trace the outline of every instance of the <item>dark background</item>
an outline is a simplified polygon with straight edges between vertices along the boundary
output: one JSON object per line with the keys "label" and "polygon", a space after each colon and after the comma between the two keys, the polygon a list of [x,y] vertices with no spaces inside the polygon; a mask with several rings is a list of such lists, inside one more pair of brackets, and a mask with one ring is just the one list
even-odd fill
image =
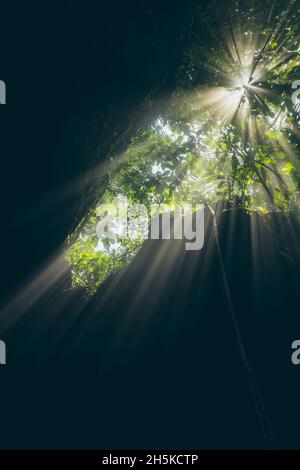
{"label": "dark background", "polygon": [[[63,287],[49,293],[44,300],[27,311],[11,329],[0,336],[7,343],[8,364],[0,369],[0,448],[7,448],[128,448],[210,449],[215,448],[268,448],[272,445],[263,435],[235,337],[213,241],[212,250],[204,249],[201,255],[186,254],[170,283],[161,290],[158,305],[148,305],[159,289],[164,266],[143,291],[143,277],[151,265],[153,246],[148,246],[120,282],[117,295],[103,305],[100,297],[87,302],[80,292],[72,293]],[[114,132],[121,133],[152,90],[160,97],[167,96],[175,87],[177,70],[181,63],[185,38],[190,28],[190,12],[196,1],[164,0],[92,1],[67,0],[58,2],[1,2],[0,77],[7,85],[7,105],[0,108],[1,202],[1,291],[3,304],[21,289],[64,241],[74,223],[81,200],[80,189],[62,192],[70,182],[104,157],[105,142]],[[291,342],[300,337],[298,267],[279,253],[275,234],[262,230],[263,266],[254,284],[248,215],[237,215],[234,229],[229,230],[225,217],[222,241],[235,304],[247,352],[263,397],[278,448],[298,448],[300,369],[291,364]],[[130,318],[131,301],[141,291],[137,312]],[[124,322],[128,326],[119,338],[118,329]],[[119,339],[115,348],[110,347],[117,334]],[[144,330],[140,320],[146,316]]]}

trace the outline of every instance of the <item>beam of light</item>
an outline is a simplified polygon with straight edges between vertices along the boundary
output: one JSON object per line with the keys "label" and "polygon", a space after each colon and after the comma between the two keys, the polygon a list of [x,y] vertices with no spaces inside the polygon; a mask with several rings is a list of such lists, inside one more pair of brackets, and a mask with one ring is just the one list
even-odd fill
{"label": "beam of light", "polygon": [[53,294],[53,290],[56,291],[60,288],[61,284],[66,277],[68,269],[64,256],[63,250],[52,257],[51,261],[46,262],[40,270],[29,283],[25,284],[10,302],[1,309],[1,328],[3,332],[12,327],[22,318],[23,314],[39,304],[45,297]]}
{"label": "beam of light", "polygon": [[[220,179],[226,184],[233,187],[230,174],[238,168],[242,172],[251,206],[249,210],[269,211],[274,205],[274,199],[279,204],[284,196],[285,187],[294,190],[295,185],[291,176],[292,168],[290,163],[261,158],[260,148],[264,145],[276,154],[284,154],[287,159],[297,160],[296,152],[282,131],[289,127],[289,118],[286,109],[280,109],[280,95],[277,91],[276,84],[280,75],[285,73],[288,67],[300,65],[300,56],[290,50],[291,40],[285,37],[289,22],[288,17],[289,7],[274,19],[272,16],[275,10],[274,3],[264,24],[255,24],[253,18],[238,20],[238,13],[233,24],[227,25],[225,39],[220,41],[220,48],[216,47],[206,61],[206,68],[213,75],[215,85],[210,87],[203,86],[184,94],[184,98],[174,102],[171,115],[176,119],[176,103],[181,111],[185,109],[191,120],[185,120],[185,131],[160,115],[153,123],[151,131],[163,140],[166,149],[157,155],[158,148],[153,137],[146,134],[144,140],[129,145],[128,149],[104,166],[104,173],[109,177],[112,191],[118,195],[118,188],[122,188],[122,174],[127,173],[127,182],[141,174],[147,176],[139,189],[135,188],[139,198],[140,189],[149,186],[155,188],[156,193],[149,191],[147,196],[154,198],[162,193],[181,178],[180,189],[175,196],[180,198],[180,192],[191,197],[196,195],[205,202],[216,202],[219,194],[218,190]],[[170,170],[166,153],[173,144],[189,144],[192,140],[197,152],[193,164],[188,160],[189,156],[182,153],[177,165]],[[233,132],[241,136],[240,143],[235,142],[231,149],[228,143]],[[219,148],[223,145],[227,150],[227,158],[220,167],[220,158],[224,158],[224,152],[220,154]],[[251,173],[243,172],[250,160],[253,162]],[[84,279],[85,272],[76,273]],[[164,181],[165,175],[168,175],[167,187]],[[97,249],[104,252],[104,247],[99,245]],[[217,180],[213,181],[212,174],[216,175]],[[265,31],[266,26],[271,24],[273,19],[273,24]]]}

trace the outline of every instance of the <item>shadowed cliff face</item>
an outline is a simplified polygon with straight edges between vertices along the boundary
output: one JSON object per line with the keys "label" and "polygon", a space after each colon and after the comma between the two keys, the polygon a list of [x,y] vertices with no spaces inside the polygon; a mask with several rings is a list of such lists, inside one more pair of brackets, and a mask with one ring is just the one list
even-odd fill
{"label": "shadowed cliff face", "polygon": [[[31,309],[6,336],[10,359],[3,376],[4,421],[10,424],[3,441],[7,446],[76,447],[129,447],[262,448],[271,446],[263,437],[232,319],[212,225],[211,213],[207,212],[205,244],[201,252],[186,252],[182,241],[149,241],[130,266],[104,286],[96,297],[84,303],[81,292],[66,292],[61,288],[51,300]],[[291,240],[256,216],[233,210],[217,215],[221,249],[233,303],[247,357],[258,384],[278,447],[297,446],[293,425],[297,420],[296,398],[299,381],[297,368],[291,364],[291,344],[300,328],[297,306],[299,301],[297,256],[299,227],[294,222]],[[250,256],[255,242],[261,248],[255,256]],[[42,434],[36,430],[47,421],[47,429]],[[278,216],[276,222],[282,227],[286,222]],[[253,223],[257,230],[254,235]]]}

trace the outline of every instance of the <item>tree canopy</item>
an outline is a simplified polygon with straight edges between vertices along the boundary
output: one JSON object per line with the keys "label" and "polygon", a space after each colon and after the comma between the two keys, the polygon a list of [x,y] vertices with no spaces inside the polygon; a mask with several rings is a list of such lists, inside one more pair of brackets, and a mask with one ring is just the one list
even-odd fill
{"label": "tree canopy", "polygon": [[94,293],[102,282],[129,262],[144,242],[142,237],[130,238],[117,226],[108,240],[99,241],[96,231],[97,224],[103,217],[102,205],[106,204],[108,210],[125,197],[129,205],[138,203],[148,207],[153,204],[169,207],[185,202],[208,205],[223,200],[230,202],[250,212],[270,213],[280,211],[297,214],[299,205],[299,116],[297,106],[292,100],[292,84],[300,75],[300,39],[299,22],[300,10],[295,1],[232,2],[230,8],[213,1],[209,5],[195,7],[191,14],[191,25],[187,44],[182,54],[182,65],[178,71],[176,88],[167,101],[164,112],[153,116],[154,100],[145,99],[145,112],[152,115],[132,137],[126,149],[118,154],[110,154],[99,168],[99,181],[92,206],[69,238],[66,258],[71,267],[73,285],[83,287],[90,293]]}

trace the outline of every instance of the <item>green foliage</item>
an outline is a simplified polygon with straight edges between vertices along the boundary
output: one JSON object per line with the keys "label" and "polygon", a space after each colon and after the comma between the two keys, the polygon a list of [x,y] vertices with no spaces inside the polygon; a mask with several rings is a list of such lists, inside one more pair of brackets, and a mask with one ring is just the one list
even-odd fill
{"label": "green foliage", "polygon": [[[69,238],[69,246],[66,257],[71,266],[73,284],[87,289],[92,294],[102,282],[129,262],[143,243],[143,237],[132,238],[116,232],[100,243],[96,233],[96,226],[103,216],[98,210],[101,204],[110,204],[112,211],[116,202],[126,196],[129,204],[142,203],[146,208],[153,204],[169,206],[185,202],[209,204],[222,200],[232,201],[249,211],[259,211],[264,213],[272,211],[298,211],[299,170],[298,147],[298,124],[299,118],[291,100],[291,83],[296,78],[300,79],[300,55],[299,14],[292,1],[288,9],[285,2],[278,2],[272,19],[267,21],[265,15],[267,3],[271,8],[272,2],[265,2],[262,8],[235,8],[234,27],[231,20],[224,19],[218,24],[219,8],[214,1],[205,11],[196,12],[190,47],[185,51],[185,62],[179,72],[178,87],[171,98],[165,115],[157,118],[133,137],[126,150],[119,157],[113,156],[108,159],[105,187],[95,205],[78,229]],[[212,31],[211,24],[216,25]]]}

